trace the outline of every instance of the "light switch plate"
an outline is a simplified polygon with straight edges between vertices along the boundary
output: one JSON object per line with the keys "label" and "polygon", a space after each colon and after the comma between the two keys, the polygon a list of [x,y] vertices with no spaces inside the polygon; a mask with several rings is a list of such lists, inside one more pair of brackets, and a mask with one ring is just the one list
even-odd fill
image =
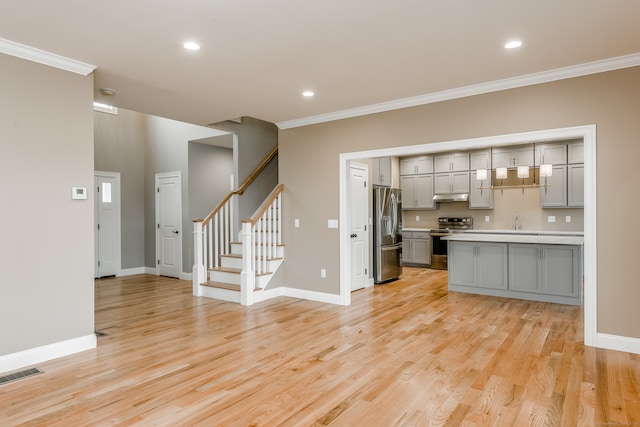
{"label": "light switch plate", "polygon": [[297,219],[294,219],[294,226],[295,228],[299,228],[300,227],[300,223],[299,219],[295,218]]}
{"label": "light switch plate", "polygon": [[328,222],[328,228],[332,228],[337,229],[339,223],[337,219],[329,219]]}

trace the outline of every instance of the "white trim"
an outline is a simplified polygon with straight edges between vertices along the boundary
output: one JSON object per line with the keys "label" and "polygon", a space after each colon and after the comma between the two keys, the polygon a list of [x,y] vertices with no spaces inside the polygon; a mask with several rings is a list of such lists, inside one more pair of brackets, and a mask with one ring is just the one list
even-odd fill
{"label": "white trim", "polygon": [[254,303],[256,303],[283,296],[284,297],[288,297],[325,303],[340,305],[340,296],[335,294],[330,294],[321,292],[305,290],[287,287],[276,287],[278,288],[269,289],[259,292],[254,293]]}
{"label": "white trim", "polygon": [[0,53],[3,53],[45,65],[79,74],[85,76],[91,74],[97,67],[93,65],[82,62],[42,50],[5,39],[0,38]]}
{"label": "white trim", "polygon": [[544,83],[632,67],[640,65],[640,53],[629,55],[535,73],[437,92],[349,109],[276,123],[279,129],[287,129],[383,112],[455,99]]}
{"label": "white trim", "polygon": [[[372,286],[368,283],[373,279],[371,269],[369,264],[370,244],[369,237],[371,230],[368,223],[368,219],[370,214],[369,209],[369,197],[365,195],[364,204],[365,204],[365,216],[366,232],[363,240],[364,244],[364,253],[367,254],[365,261],[365,271],[367,271],[367,276],[364,280],[363,289]],[[370,191],[369,178],[369,168],[367,164],[351,161],[349,164],[349,181],[351,178],[351,168],[363,171],[366,177],[365,193],[366,194]],[[351,230],[352,226],[351,221],[351,215],[347,215],[348,222],[341,224],[346,224],[347,230]],[[349,244],[347,257],[351,260],[351,244]],[[348,196],[350,201],[352,199]],[[351,283],[351,276],[349,280]]]}
{"label": "white trim", "polygon": [[144,267],[145,271],[144,272],[145,274],[158,275],[155,267]]}
{"label": "white trim", "polygon": [[[349,161],[375,157],[419,155],[444,151],[467,150],[532,142],[538,140],[546,141],[579,138],[584,139],[585,159],[584,249],[584,337],[585,345],[593,346],[608,345],[610,341],[597,339],[597,292],[596,189],[596,125],[590,125],[511,134],[401,147],[339,154],[339,198],[340,222],[346,224],[348,216],[348,205],[347,194]],[[351,301],[351,294],[348,280],[351,276],[347,245],[349,241],[348,231],[345,227],[340,233],[340,304],[349,305]]]}
{"label": "white trim", "polygon": [[94,334],[84,336],[43,346],[38,347],[6,355],[0,357],[0,373],[11,371],[50,360],[96,348],[97,344],[96,334]]}
{"label": "white trim", "polygon": [[621,351],[631,353],[640,354],[640,339],[621,336],[611,335],[610,334],[598,333],[597,336],[597,342],[596,347],[604,348],[612,350]]}
{"label": "white trim", "polygon": [[180,275],[179,279],[181,280],[185,280],[192,281],[193,277],[193,273],[189,273],[181,272]]}
{"label": "white trim", "polygon": [[[145,267],[138,267],[136,268],[122,269],[117,272],[116,276],[118,277],[135,275],[142,274],[147,274],[147,268]],[[150,273],[155,274],[155,270],[154,273]]]}

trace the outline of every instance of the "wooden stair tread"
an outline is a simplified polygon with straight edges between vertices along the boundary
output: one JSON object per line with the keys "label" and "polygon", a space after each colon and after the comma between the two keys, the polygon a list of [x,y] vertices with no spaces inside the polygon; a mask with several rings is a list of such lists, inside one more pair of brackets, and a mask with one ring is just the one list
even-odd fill
{"label": "wooden stair tread", "polygon": [[[224,272],[234,274],[241,274],[242,270],[240,269],[224,267],[217,267],[213,268],[209,268],[208,271],[213,271]],[[273,274],[272,272],[265,272],[261,273],[256,273],[256,276],[261,276]]]}
{"label": "wooden stair tread", "polygon": [[[203,285],[201,286],[205,286],[213,288],[223,289],[240,292],[242,290],[241,289],[240,285],[219,282],[209,281],[201,284]],[[261,291],[263,289],[257,287],[253,290],[257,291]]]}

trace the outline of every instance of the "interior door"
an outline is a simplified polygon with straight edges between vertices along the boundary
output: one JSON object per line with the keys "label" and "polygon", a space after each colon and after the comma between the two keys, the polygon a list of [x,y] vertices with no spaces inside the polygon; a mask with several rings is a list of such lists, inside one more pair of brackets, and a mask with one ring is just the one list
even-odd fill
{"label": "interior door", "polygon": [[116,275],[120,267],[120,185],[119,174],[102,172],[96,172],[94,176],[94,186],[96,190],[94,204],[95,231],[94,276],[97,278]]}
{"label": "interior door", "polygon": [[350,220],[349,229],[351,253],[351,291],[357,290],[365,287],[368,281],[368,236],[367,223],[368,213],[367,182],[368,170],[366,165],[356,164],[352,163],[350,167]]}
{"label": "interior door", "polygon": [[182,270],[182,211],[181,188],[181,172],[162,174],[156,174],[156,232],[157,274],[166,276],[179,278]]}

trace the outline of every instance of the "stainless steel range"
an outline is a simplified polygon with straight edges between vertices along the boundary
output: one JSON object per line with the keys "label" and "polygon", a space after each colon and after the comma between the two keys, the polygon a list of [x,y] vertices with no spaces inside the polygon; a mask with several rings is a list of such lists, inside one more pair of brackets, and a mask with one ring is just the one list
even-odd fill
{"label": "stainless steel range", "polygon": [[432,251],[431,260],[431,268],[436,269],[441,269],[445,270],[449,267],[447,263],[448,257],[448,248],[447,241],[441,238],[454,233],[458,233],[473,229],[473,217],[440,217],[438,220],[438,228],[431,230]]}

